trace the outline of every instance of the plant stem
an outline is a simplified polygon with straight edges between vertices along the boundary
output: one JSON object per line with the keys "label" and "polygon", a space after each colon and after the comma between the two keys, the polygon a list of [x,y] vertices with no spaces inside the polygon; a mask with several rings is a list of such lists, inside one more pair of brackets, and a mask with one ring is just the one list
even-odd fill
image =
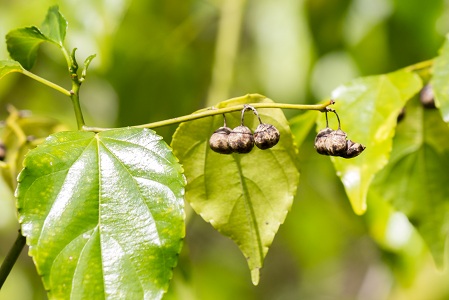
{"label": "plant stem", "polygon": [[[189,115],[174,118],[161,121],[144,124],[140,125],[132,126],[130,127],[137,128],[154,128],[161,127],[194,120],[207,117],[238,111],[240,111],[248,105],[249,105],[257,109],[266,108],[295,109],[293,110],[316,110],[324,112],[327,111],[328,106],[334,103],[333,99],[321,104],[310,105],[300,104],[274,103],[254,103],[234,105],[229,107],[221,108],[210,107]],[[88,131],[99,132],[109,130],[112,128],[88,127],[83,125],[83,130]]]}
{"label": "plant stem", "polygon": [[78,69],[79,67],[75,55],[77,48],[73,49],[70,56],[65,48],[62,48],[68,64],[68,69],[71,77],[72,83],[72,88],[70,92],[70,96],[74,110],[77,123],[79,131],[81,130],[85,124],[83,114],[81,108],[79,96],[79,92],[82,82],[84,78],[80,79],[78,75]]}
{"label": "plant stem", "polygon": [[71,95],[70,95],[74,109],[78,127],[79,130],[81,130],[85,124],[80,104],[79,95],[79,89],[81,84],[78,80],[78,78],[72,80],[72,88]]}
{"label": "plant stem", "polygon": [[71,92],[58,85],[43,78],[24,69],[20,71],[23,74],[33,79],[50,87],[66,95],[67,96],[71,96]]}
{"label": "plant stem", "polygon": [[17,238],[15,242],[5,258],[0,268],[0,289],[1,289],[12,268],[17,260],[24,247],[26,243],[26,239],[21,233],[19,229],[19,233]]}

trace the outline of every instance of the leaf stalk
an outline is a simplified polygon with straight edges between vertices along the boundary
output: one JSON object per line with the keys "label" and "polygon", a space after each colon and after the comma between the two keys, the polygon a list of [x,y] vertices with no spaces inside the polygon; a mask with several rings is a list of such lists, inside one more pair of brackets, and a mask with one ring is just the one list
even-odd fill
{"label": "leaf stalk", "polygon": [[37,75],[28,71],[24,69],[23,68],[20,72],[25,75],[37,81],[54,89],[62,93],[67,96],[71,96],[71,92],[62,87]]}

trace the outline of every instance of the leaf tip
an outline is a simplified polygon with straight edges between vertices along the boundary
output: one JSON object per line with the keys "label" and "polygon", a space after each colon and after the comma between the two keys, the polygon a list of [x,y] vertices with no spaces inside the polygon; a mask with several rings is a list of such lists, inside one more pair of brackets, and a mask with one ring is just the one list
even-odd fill
{"label": "leaf tip", "polygon": [[259,284],[260,276],[260,268],[255,268],[251,270],[251,279],[254,286],[257,286]]}
{"label": "leaf tip", "polygon": [[366,201],[363,201],[363,202],[356,205],[353,204],[352,207],[355,214],[359,216],[363,215],[366,211],[367,210],[367,206]]}

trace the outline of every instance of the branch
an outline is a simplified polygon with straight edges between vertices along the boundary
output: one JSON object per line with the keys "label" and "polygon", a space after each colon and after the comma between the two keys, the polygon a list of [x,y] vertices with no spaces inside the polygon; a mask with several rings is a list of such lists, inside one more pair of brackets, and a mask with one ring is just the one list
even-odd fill
{"label": "branch", "polygon": [[1,289],[5,281],[17,260],[26,243],[26,238],[22,235],[20,230],[17,238],[15,242],[5,258],[0,268],[0,289]]}
{"label": "branch", "polygon": [[[334,104],[334,100],[330,100],[322,104],[309,105],[303,104],[270,103],[254,103],[242,104],[221,108],[210,107],[189,115],[174,118],[140,125],[132,126],[130,127],[139,128],[154,128],[166,126],[194,120],[198,119],[237,111],[241,111],[245,106],[245,105],[249,105],[257,109],[264,108],[294,109],[297,110],[315,110],[319,111],[324,112],[328,111],[328,106]],[[83,126],[82,130],[87,131],[99,132],[113,129],[109,128],[93,127]]]}

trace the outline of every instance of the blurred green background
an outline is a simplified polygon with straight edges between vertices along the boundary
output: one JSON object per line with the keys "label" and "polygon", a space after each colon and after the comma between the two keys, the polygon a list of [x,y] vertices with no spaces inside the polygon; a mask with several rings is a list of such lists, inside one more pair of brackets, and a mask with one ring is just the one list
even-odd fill
{"label": "blurred green background", "polygon": [[[355,77],[388,72],[436,56],[449,28],[449,2],[442,0],[421,1],[417,0],[252,0],[164,0],[133,1],[129,0],[51,1],[0,0],[0,36],[5,36],[10,29],[41,24],[50,5],[57,4],[69,23],[66,46],[78,48],[78,61],[82,62],[89,54],[97,53],[80,94],[87,125],[108,127],[141,124],[187,114],[231,97],[252,93],[261,93],[278,102],[314,103],[328,97],[332,89]],[[394,211],[388,204],[376,201],[364,216],[357,216],[353,213],[329,159],[314,153],[312,131],[300,148],[301,174],[299,191],[291,211],[278,233],[266,259],[259,287],[252,286],[245,259],[231,241],[221,236],[195,214],[189,217],[186,241],[167,299],[449,299],[449,275],[447,271],[437,270],[424,244],[404,215]],[[70,101],[61,94],[18,74],[13,74],[0,81],[0,116],[5,117],[7,103],[36,114],[55,118],[75,129],[76,124]],[[45,294],[31,260],[24,252],[0,293],[0,299],[46,299]],[[5,186],[0,186],[0,261],[15,239],[18,228],[12,192]],[[63,58],[52,45],[43,45],[37,63],[32,71],[67,88],[70,84]],[[175,126],[157,130],[169,143]],[[8,58],[6,47],[3,42],[0,46],[0,59]],[[289,119],[297,113],[286,112]]]}

